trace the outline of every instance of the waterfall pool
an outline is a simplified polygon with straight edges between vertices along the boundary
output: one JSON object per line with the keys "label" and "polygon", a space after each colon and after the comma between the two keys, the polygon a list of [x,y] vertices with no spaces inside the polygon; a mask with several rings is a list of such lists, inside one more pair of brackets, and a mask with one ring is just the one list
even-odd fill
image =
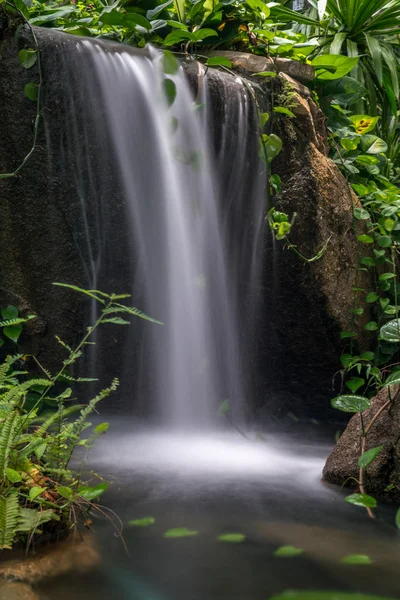
{"label": "waterfall pool", "polygon": [[[113,482],[104,498],[104,504],[117,514],[124,524],[123,534],[128,553],[107,520],[92,519],[103,562],[91,573],[68,575],[52,581],[41,588],[43,596],[67,600],[99,599],[130,600],[265,600],[287,590],[332,590],[380,595],[393,598],[400,597],[398,570],[400,555],[399,533],[394,524],[395,507],[379,504],[376,521],[369,520],[364,509],[344,503],[345,492],[320,482],[322,466],[332,444],[320,440],[312,441],[309,431],[298,437],[266,433],[253,440],[245,439],[235,432],[207,433],[185,431],[170,433],[154,430],[133,429],[125,424],[115,422],[93,455],[91,467]],[[371,564],[346,564],[340,561],[350,555],[364,555],[370,558]],[[283,546],[290,546],[303,551],[294,556],[276,556],[276,551]],[[239,533],[246,537],[242,542],[219,541],[217,537],[229,533]],[[165,537],[166,531],[184,527],[193,534],[186,537]],[[131,526],[128,522],[153,516],[154,524],[146,527]]]}

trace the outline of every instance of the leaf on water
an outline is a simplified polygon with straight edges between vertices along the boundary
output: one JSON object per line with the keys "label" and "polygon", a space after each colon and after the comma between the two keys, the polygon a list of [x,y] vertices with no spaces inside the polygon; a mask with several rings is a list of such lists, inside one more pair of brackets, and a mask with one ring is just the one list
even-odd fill
{"label": "leaf on water", "polygon": [[358,565],[368,565],[372,564],[373,561],[367,555],[363,555],[353,554],[355,555],[349,555],[344,557],[339,561],[343,564]]}
{"label": "leaf on water", "polygon": [[238,533],[226,533],[228,534],[223,534],[217,537],[217,540],[221,542],[234,543],[240,543],[244,541],[245,541],[246,537],[244,534]]}
{"label": "leaf on water", "polygon": [[168,530],[163,534],[163,537],[170,538],[177,538],[190,537],[198,535],[199,532],[194,530],[190,530],[186,528],[176,528]]}
{"label": "leaf on water", "polygon": [[304,550],[290,545],[284,545],[275,550],[273,554],[277,557],[294,557],[300,555],[304,553]]}
{"label": "leaf on water", "polygon": [[354,592],[341,592],[335,591],[313,590],[288,590],[280,594],[272,597],[268,600],[393,600],[395,599],[381,596],[376,596]]}
{"label": "leaf on water", "polygon": [[[366,468],[369,464],[371,464],[380,453],[383,447],[381,444],[380,446],[372,448],[368,450],[361,455],[358,460],[358,466],[362,468]],[[399,377],[400,379],[400,375],[399,373]]]}
{"label": "leaf on water", "polygon": [[150,516],[151,517],[146,517],[139,519],[132,520],[128,522],[128,525],[135,527],[147,527],[152,525],[155,524],[155,518]]}
{"label": "leaf on water", "polygon": [[357,493],[353,493],[345,498],[345,501],[349,503],[357,506],[361,506],[370,508],[374,508],[378,505],[376,499],[366,494]]}

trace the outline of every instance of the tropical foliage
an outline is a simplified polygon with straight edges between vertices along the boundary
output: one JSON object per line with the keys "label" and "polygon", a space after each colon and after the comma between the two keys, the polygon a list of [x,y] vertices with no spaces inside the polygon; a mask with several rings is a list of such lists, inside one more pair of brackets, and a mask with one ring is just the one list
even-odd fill
{"label": "tropical foliage", "polygon": [[[139,310],[121,303],[128,295],[106,294],[97,290],[85,290],[66,284],[57,284],[86,295],[99,304],[100,315],[96,322],[88,328],[85,335],[76,347],[72,348],[59,338],[56,339],[65,352],[65,358],[56,374],[50,373],[38,360],[34,359],[40,375],[31,376],[24,367],[26,358],[19,354],[7,357],[0,367],[0,549],[11,549],[16,542],[28,543],[33,536],[55,533],[88,521],[90,510],[102,510],[95,504],[108,485],[97,477],[97,482],[92,484],[93,474],[84,473],[87,455],[99,437],[107,431],[109,423],[101,423],[93,426],[89,419],[99,403],[118,388],[117,378],[88,402],[79,403],[73,391],[75,385],[97,380],[73,377],[71,368],[81,357],[94,331],[102,324],[124,325],[129,323],[126,317],[135,316],[157,323]],[[72,455],[77,466],[71,467]]]}

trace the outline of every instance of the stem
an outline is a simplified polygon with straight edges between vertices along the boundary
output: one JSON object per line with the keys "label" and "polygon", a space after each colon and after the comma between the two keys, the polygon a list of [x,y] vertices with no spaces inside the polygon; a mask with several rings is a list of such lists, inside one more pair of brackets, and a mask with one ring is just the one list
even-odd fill
{"label": "stem", "polygon": [[[359,473],[359,483],[360,493],[365,495],[366,493],[364,485],[364,469],[360,466]],[[364,434],[361,439],[361,456],[365,451],[366,443],[366,439],[365,434]],[[372,511],[370,507],[366,507],[367,512],[370,518],[375,519],[375,516]],[[361,418],[361,414],[360,412],[360,416]]]}

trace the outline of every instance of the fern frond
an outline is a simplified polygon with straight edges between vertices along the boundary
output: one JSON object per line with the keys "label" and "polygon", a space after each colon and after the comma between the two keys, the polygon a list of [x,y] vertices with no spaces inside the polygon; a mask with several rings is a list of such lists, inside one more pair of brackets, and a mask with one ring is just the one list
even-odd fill
{"label": "fern frond", "polygon": [[110,308],[107,308],[102,311],[102,314],[106,314],[104,315],[115,313],[125,313],[133,315],[156,324],[163,325],[162,322],[152,318],[135,307],[129,307],[118,303],[114,303]]}
{"label": "fern frond", "polygon": [[16,531],[25,532],[29,532],[34,531],[41,525],[51,520],[59,520],[59,516],[55,513],[53,509],[39,510],[32,509],[26,508],[21,508]]}
{"label": "fern frond", "polygon": [[0,365],[0,386],[7,380],[8,374],[9,371],[11,366],[17,361],[21,359],[23,355],[19,354],[21,355],[7,356],[7,357],[3,364]]}
{"label": "fern frond", "polygon": [[6,497],[2,496],[0,498],[0,549],[11,549],[16,533],[16,531],[20,510],[18,499],[18,493],[16,489],[11,489]]}
{"label": "fern frond", "polygon": [[1,427],[0,440],[0,478],[3,479],[9,462],[11,452],[16,438],[19,434],[23,424],[23,419],[15,408],[6,418]]}
{"label": "fern frond", "polygon": [[48,387],[53,384],[47,380],[43,379],[32,379],[12,387],[9,391],[5,393],[0,396],[0,401],[6,403],[12,403],[19,399],[21,396],[31,388],[37,386],[43,386]]}
{"label": "fern frond", "polygon": [[102,400],[107,397],[118,388],[119,383],[119,379],[114,379],[110,387],[103,390],[94,398],[90,401],[88,405],[81,411],[81,415],[73,424],[72,433],[78,437],[85,427],[86,422],[88,417],[93,411],[98,402]]}
{"label": "fern frond", "polygon": [[[59,283],[53,283],[53,285],[70,289],[79,293],[82,293],[103,304],[105,304],[104,300],[100,298],[95,294],[99,294],[101,293],[96,290],[92,290],[94,291],[84,289],[74,285]],[[103,293],[100,294],[103,295]]]}
{"label": "fern frond", "polygon": [[9,327],[25,323],[33,318],[35,318],[35,316],[31,315],[26,318],[22,318],[18,317],[10,319],[5,319],[1,321],[0,322],[0,327]]}
{"label": "fern frond", "polygon": [[42,438],[49,428],[58,420],[62,420],[69,415],[82,409],[83,405],[76,405],[56,412],[51,415],[39,428],[34,435]]}
{"label": "fern frond", "polygon": [[62,346],[71,353],[73,352],[73,349],[67,344],[57,335],[56,334],[56,339],[61,346]]}
{"label": "fern frond", "polygon": [[58,380],[61,381],[63,380],[75,382],[95,382],[99,380],[96,378],[75,378],[68,374],[64,373],[61,373],[63,374],[59,376]]}

